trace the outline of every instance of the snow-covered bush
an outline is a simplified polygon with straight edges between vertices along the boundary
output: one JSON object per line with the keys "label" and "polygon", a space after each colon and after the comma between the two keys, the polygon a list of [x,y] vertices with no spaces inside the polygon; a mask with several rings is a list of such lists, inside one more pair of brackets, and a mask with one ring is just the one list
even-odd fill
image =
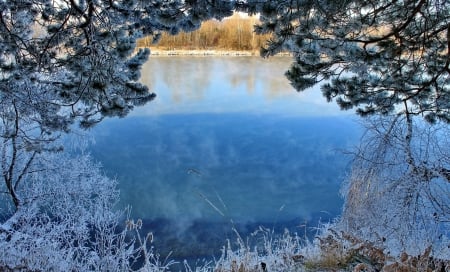
{"label": "snow-covered bush", "polygon": [[260,227],[259,230],[253,233],[251,239],[246,241],[236,232],[237,238],[236,245],[229,240],[222,250],[221,256],[214,265],[214,271],[218,272],[233,271],[299,271],[303,266],[304,256],[300,254],[305,241],[295,234],[291,234],[286,231],[283,235],[277,236],[271,230]]}
{"label": "snow-covered bush", "polygon": [[447,124],[439,124],[431,125],[419,120],[406,120],[400,117],[394,118],[376,118],[367,120],[368,132],[363,136],[360,147],[356,154],[348,181],[344,189],[345,204],[341,222],[341,229],[364,240],[369,240],[394,255],[398,255],[404,252],[411,255],[417,255],[425,252],[428,247],[432,246],[432,255],[438,257],[449,258],[450,218],[450,142],[450,132]]}
{"label": "snow-covered bush", "polygon": [[0,225],[0,271],[129,271],[136,268],[142,271],[165,271],[171,263],[161,263],[158,256],[151,246],[150,234],[143,239],[139,231],[143,222],[126,219],[126,214],[115,207],[119,199],[119,192],[116,187],[116,181],[107,177],[102,173],[100,165],[94,162],[89,155],[72,156],[61,153],[46,153],[45,156],[34,157],[33,165],[16,191],[21,200],[21,205],[16,209],[7,195],[2,195],[2,203],[11,203],[10,207],[3,205],[1,211],[3,220]]}
{"label": "snow-covered bush", "polygon": [[8,219],[8,208],[2,211],[7,220],[0,224],[0,266],[3,270],[62,271],[109,271],[113,270],[124,271],[128,269],[130,256],[135,252],[132,241],[127,242],[124,222],[123,213],[116,211],[113,206],[118,202],[119,193],[116,187],[116,181],[108,178],[102,174],[100,166],[94,163],[88,155],[82,155],[74,157],[59,153],[48,153],[43,156],[39,156],[35,158],[34,170],[27,174],[17,191],[22,203],[16,210],[9,209],[10,215]]}

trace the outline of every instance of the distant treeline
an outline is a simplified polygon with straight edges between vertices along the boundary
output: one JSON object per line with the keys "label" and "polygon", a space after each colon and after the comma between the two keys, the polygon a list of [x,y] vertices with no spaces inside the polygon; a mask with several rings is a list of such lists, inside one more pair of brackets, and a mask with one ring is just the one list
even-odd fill
{"label": "distant treeline", "polygon": [[171,35],[164,32],[161,39],[157,44],[152,44],[152,37],[145,38],[138,41],[138,46],[157,48],[161,50],[222,50],[245,51],[258,51],[266,42],[271,35],[257,35],[254,31],[254,25],[258,23],[257,17],[240,17],[238,14],[221,21],[213,20],[207,21],[202,24],[201,28],[193,32],[182,32],[176,35]]}

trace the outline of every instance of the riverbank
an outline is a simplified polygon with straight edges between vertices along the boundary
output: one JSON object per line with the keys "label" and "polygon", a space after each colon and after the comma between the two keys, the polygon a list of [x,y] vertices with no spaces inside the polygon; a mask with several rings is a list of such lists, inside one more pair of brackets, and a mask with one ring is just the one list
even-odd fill
{"label": "riverbank", "polygon": [[[181,49],[167,50],[156,48],[149,48],[152,56],[220,56],[241,57],[260,56],[260,51],[245,51],[223,50],[204,50],[194,49],[196,50]],[[292,54],[282,52],[276,55],[278,56],[289,56]]]}
{"label": "riverbank", "polygon": [[151,55],[156,56],[259,56],[259,52],[253,51],[231,51],[209,50],[168,50],[150,49],[151,51]]}

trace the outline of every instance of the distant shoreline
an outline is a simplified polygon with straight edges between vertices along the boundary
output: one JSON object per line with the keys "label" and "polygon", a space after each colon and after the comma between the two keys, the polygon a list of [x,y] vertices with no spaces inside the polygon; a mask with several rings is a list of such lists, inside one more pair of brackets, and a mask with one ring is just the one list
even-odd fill
{"label": "distant shoreline", "polygon": [[[244,51],[222,50],[202,50],[198,49],[190,50],[184,49],[164,50],[156,48],[149,48],[152,56],[222,56],[241,57],[260,56],[259,51]],[[291,54],[287,53],[280,53],[276,56],[291,56]]]}

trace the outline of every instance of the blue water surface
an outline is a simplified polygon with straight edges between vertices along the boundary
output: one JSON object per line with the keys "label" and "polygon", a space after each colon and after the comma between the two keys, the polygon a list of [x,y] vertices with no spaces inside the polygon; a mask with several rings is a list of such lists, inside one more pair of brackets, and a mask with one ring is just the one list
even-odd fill
{"label": "blue water surface", "polygon": [[318,220],[330,220],[340,213],[343,202],[338,191],[348,169],[350,159],[343,154],[358,142],[360,131],[353,114],[339,110],[335,104],[327,104],[317,88],[298,94],[289,84],[283,74],[290,64],[289,57],[279,57],[266,60],[256,57],[151,57],[143,69],[142,79],[157,95],[156,100],[136,110],[127,118],[106,120],[91,130],[96,142],[91,148],[94,157],[102,163],[107,174],[118,179],[121,192],[121,205],[132,205],[132,217],[143,219],[146,230],[154,232],[156,246],[163,254],[172,251],[173,258],[191,258],[216,255],[226,240],[234,235],[233,228],[238,229],[244,237],[261,225],[282,232],[285,227],[294,232],[304,232],[305,225],[314,227]]}

